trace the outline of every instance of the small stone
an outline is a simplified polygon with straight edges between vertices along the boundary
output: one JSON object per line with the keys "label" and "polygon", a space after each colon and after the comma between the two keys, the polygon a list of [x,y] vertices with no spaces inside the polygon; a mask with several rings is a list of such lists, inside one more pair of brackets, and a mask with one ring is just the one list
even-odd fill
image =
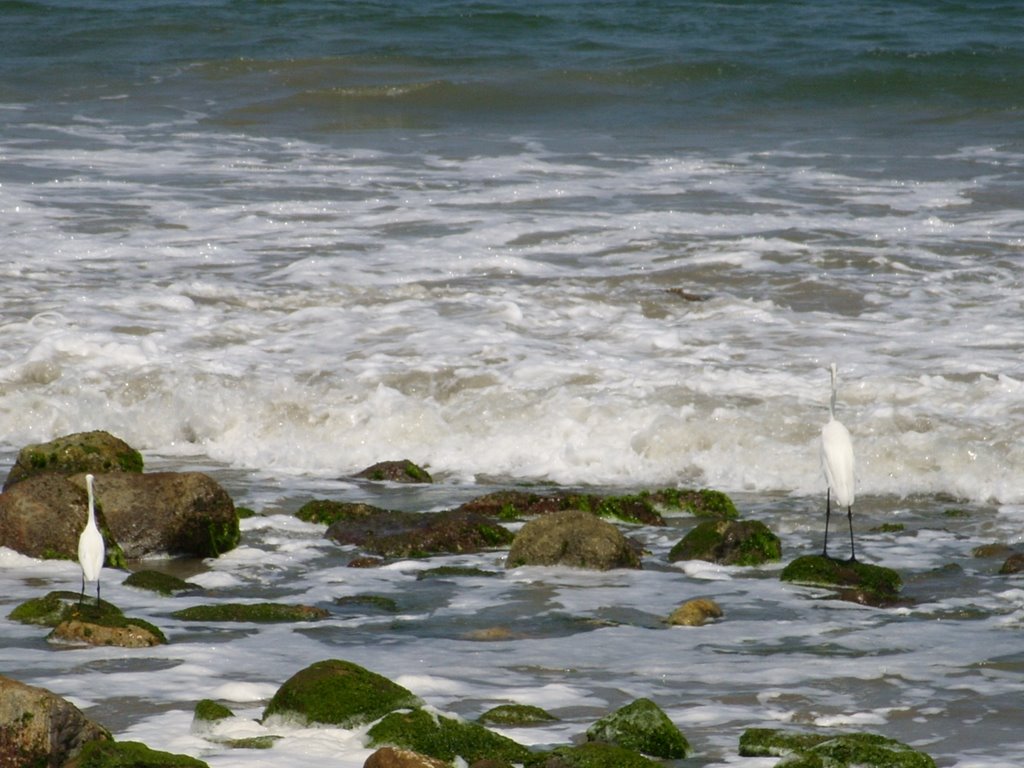
{"label": "small stone", "polygon": [[382,747],[368,757],[364,763],[362,768],[448,768],[448,763],[410,750],[387,747]]}
{"label": "small stone", "polygon": [[672,612],[667,621],[672,625],[691,626],[702,626],[709,620],[723,617],[723,613],[720,607],[715,601],[705,598],[696,598],[681,605]]}

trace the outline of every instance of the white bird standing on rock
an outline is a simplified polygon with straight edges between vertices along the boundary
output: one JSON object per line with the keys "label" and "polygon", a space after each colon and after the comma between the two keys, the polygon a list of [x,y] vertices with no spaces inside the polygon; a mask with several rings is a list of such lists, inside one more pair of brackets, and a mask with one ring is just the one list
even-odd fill
{"label": "white bird standing on rock", "polygon": [[88,498],[88,517],[85,527],[80,535],[78,545],[78,558],[82,571],[82,590],[80,598],[80,603],[84,596],[86,582],[96,582],[96,597],[98,606],[100,599],[100,574],[105,556],[105,544],[96,522],[94,506],[94,478],[93,474],[87,474],[85,478]]}
{"label": "white bird standing on rock", "polygon": [[826,523],[823,555],[828,558],[827,545],[831,502],[834,497],[837,506],[846,507],[850,526],[851,561],[856,561],[852,522],[852,506],[854,502],[854,455],[852,443],[848,428],[835,418],[835,409],[837,389],[837,363],[832,362],[829,368],[831,376],[831,397],[829,411],[829,421],[823,426],[821,451],[822,465],[827,483]]}

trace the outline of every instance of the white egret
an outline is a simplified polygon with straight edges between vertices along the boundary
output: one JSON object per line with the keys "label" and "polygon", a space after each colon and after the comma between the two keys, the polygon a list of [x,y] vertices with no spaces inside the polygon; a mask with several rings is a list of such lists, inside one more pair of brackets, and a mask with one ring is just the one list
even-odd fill
{"label": "white egret", "polygon": [[88,498],[88,517],[85,527],[80,535],[78,545],[78,558],[82,571],[82,590],[80,603],[84,596],[86,582],[96,582],[96,597],[98,606],[100,599],[100,574],[105,556],[105,544],[96,522],[94,504],[94,478],[93,474],[87,474],[85,478]]}
{"label": "white egret", "polygon": [[821,456],[823,469],[827,483],[826,523],[823,555],[828,558],[827,545],[831,503],[833,497],[838,506],[846,508],[850,527],[851,561],[856,560],[855,554],[852,521],[852,506],[854,502],[854,455],[852,443],[848,429],[835,416],[835,409],[837,389],[837,363],[832,362],[829,368],[831,376],[831,396],[829,410],[829,420],[822,428]]}

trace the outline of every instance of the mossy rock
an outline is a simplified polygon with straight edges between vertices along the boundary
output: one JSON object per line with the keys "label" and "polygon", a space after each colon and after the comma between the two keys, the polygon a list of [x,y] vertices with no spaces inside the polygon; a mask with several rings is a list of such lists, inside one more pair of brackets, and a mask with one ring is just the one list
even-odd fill
{"label": "mossy rock", "polygon": [[233,711],[229,708],[208,698],[198,701],[194,709],[194,720],[204,722],[213,722],[234,717]]}
{"label": "mossy rock", "polygon": [[305,503],[295,512],[295,516],[306,522],[330,525],[340,520],[356,520],[387,512],[388,510],[363,503],[338,501],[323,499],[314,499]]}
{"label": "mossy rock", "polygon": [[586,732],[587,740],[610,743],[651,756],[666,759],[679,759],[687,757],[691,751],[690,744],[680,730],[651,699],[640,698],[593,724]]}
{"label": "mossy rock", "polygon": [[[33,598],[19,605],[10,612],[9,618],[20,623],[54,627],[67,617],[69,607],[77,605],[80,599],[80,593],[68,591],[53,591],[42,597]],[[121,610],[111,603],[101,600],[99,604],[101,610],[114,614],[121,615]],[[83,608],[87,604],[83,600]]]}
{"label": "mossy rock", "polygon": [[484,569],[471,566],[441,566],[434,568],[428,569],[417,572],[417,580],[423,580],[436,578],[443,579],[447,578],[470,577],[474,577],[491,578],[501,576],[502,572]]}
{"label": "mossy rock", "polygon": [[396,613],[399,609],[398,603],[393,598],[377,595],[350,595],[336,598],[335,604],[342,607],[349,607],[364,608],[391,613]]}
{"label": "mossy rock", "polygon": [[655,525],[660,526],[666,523],[647,496],[641,495],[605,496],[585,494],[570,494],[558,498],[562,509],[582,510],[603,518],[608,518],[628,523]]}
{"label": "mossy rock", "polygon": [[357,473],[355,477],[381,482],[410,483],[428,484],[433,483],[433,479],[427,471],[410,460],[403,460],[379,462]]}
{"label": "mossy rock", "polygon": [[326,532],[326,537],[342,545],[353,545],[381,556],[409,558],[444,554],[469,553],[504,547],[511,544],[515,535],[495,519],[477,513],[459,510],[448,510],[436,513],[424,513],[383,510],[355,518],[341,518],[332,523]]}
{"label": "mossy rock", "polygon": [[207,763],[185,755],[175,754],[153,750],[139,742],[94,741],[85,745],[78,757],[67,764],[66,768],[209,768]]}
{"label": "mossy rock", "polygon": [[248,519],[256,516],[258,514],[252,509],[247,507],[235,506],[235,511],[239,520]]}
{"label": "mossy rock", "polygon": [[731,520],[707,520],[700,523],[690,531],[673,547],[668,556],[669,561],[674,562],[681,560],[703,560],[725,565],[754,566],[781,559],[781,541],[764,523],[754,520],[737,521]]}
{"label": "mossy rock", "polygon": [[723,614],[721,607],[713,600],[706,598],[696,598],[688,601],[676,608],[667,619],[667,623],[676,626],[690,626],[695,627],[704,625],[710,620],[721,618]]}
{"label": "mossy rock", "polygon": [[28,476],[42,472],[54,472],[66,475],[82,473],[100,474],[114,472],[142,473],[143,469],[143,459],[140,453],[122,440],[104,431],[91,431],[63,436],[46,443],[29,445],[21,449],[4,485],[5,489]]}
{"label": "mossy rock", "polygon": [[525,524],[516,535],[506,559],[506,568],[516,568],[522,566],[564,566],[596,570],[609,570],[619,568],[642,568],[641,548],[627,537],[613,524],[583,510],[565,510],[534,519]]}
{"label": "mossy rock", "polygon": [[478,723],[471,723],[428,713],[420,708],[409,712],[391,712],[372,727],[368,733],[370,747],[391,746],[412,750],[441,760],[452,761],[458,756],[470,763],[487,758],[521,764],[531,753],[526,747],[512,740],[491,731]]}
{"label": "mossy rock", "polygon": [[697,517],[709,517],[727,519],[735,519],[739,517],[739,513],[732,499],[725,493],[711,489],[663,489],[652,492],[646,492],[642,495],[646,496],[656,508],[684,511]]}
{"label": "mossy rock", "polygon": [[155,592],[162,595],[167,596],[180,592],[196,591],[203,589],[198,585],[181,579],[172,575],[152,570],[141,570],[132,573],[124,580],[124,585]]}
{"label": "mossy rock", "polygon": [[509,726],[528,726],[542,724],[557,721],[558,719],[540,707],[517,704],[503,704],[489,709],[478,718],[478,722],[494,725]]}
{"label": "mossy rock", "polygon": [[875,734],[816,734],[788,732],[776,729],[749,729],[740,736],[739,751],[741,756],[756,757],[784,757],[778,767],[798,768],[935,768],[935,762],[931,757],[898,741]]}
{"label": "mossy rock", "polygon": [[246,604],[232,603],[199,605],[173,612],[171,617],[185,621],[208,621],[270,623],[303,622],[320,620],[331,615],[325,609],[306,605],[292,605],[268,602]]}
{"label": "mossy rock", "polygon": [[581,745],[560,747],[549,752],[532,755],[524,762],[524,768],[658,768],[660,764],[624,747],[602,742],[592,742]]}
{"label": "mossy rock", "polygon": [[422,706],[422,701],[408,690],[384,677],[345,660],[324,660],[313,664],[297,673],[282,685],[268,704],[263,715],[264,720],[273,715],[292,717],[308,723],[318,723],[350,728],[373,721],[397,709],[412,708]]}
{"label": "mossy rock", "polygon": [[46,638],[51,641],[78,643],[100,646],[137,647],[149,647],[167,643],[166,637],[158,627],[142,619],[124,616],[121,610],[102,600],[98,605],[94,603],[71,604],[65,608],[60,621]]}
{"label": "mossy rock", "polygon": [[780,576],[781,580],[795,584],[835,589],[841,599],[866,605],[881,606],[889,605],[897,601],[902,582],[898,573],[892,569],[856,561],[842,561],[819,555],[806,555],[795,559],[784,568]]}

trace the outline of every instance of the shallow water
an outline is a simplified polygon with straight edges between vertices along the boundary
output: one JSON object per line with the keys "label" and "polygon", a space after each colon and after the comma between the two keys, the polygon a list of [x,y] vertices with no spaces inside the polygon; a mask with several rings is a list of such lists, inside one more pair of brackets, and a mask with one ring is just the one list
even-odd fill
{"label": "shallow water", "polygon": [[[1010,507],[952,504],[937,498],[864,497],[856,516],[859,557],[901,571],[906,604],[878,610],[830,599],[824,591],[780,583],[781,564],[748,570],[697,562],[667,563],[667,552],[696,521],[688,517],[671,517],[665,527],[627,526],[647,549],[643,571],[590,572],[559,568],[503,569],[504,552],[402,561],[369,570],[345,567],[356,551],[325,540],[324,526],[302,523],[288,513],[311,496],[366,500],[384,506],[437,510],[446,494],[452,506],[490,487],[396,487],[338,481],[292,488],[261,477],[207,466],[242,503],[262,513],[243,522],[242,546],[211,562],[153,561],[145,565],[175,571],[206,588],[204,594],[164,598],[119,585],[123,574],[105,570],[103,594],[126,611],[161,626],[171,643],[151,650],[48,647],[42,630],[5,621],[0,657],[7,674],[65,695],[121,738],[198,756],[215,766],[361,765],[368,753],[360,732],[257,723],[268,698],[289,675],[322,658],[343,658],[395,679],[440,711],[471,719],[501,702],[544,706],[562,719],[551,726],[501,730],[529,746],[564,743],[580,736],[595,719],[639,696],[651,697],[677,722],[697,750],[686,765],[763,767],[773,762],[736,756],[739,734],[751,727],[871,731],[897,738],[931,754],[940,766],[1011,766],[1024,749],[1019,733],[1021,656],[1012,641],[1024,620],[1024,592],[1018,578],[996,575],[1003,558],[975,559],[972,548],[995,541],[1017,543],[1020,511]],[[783,537],[784,561],[819,550],[822,524],[819,499],[740,494],[736,500],[745,516],[763,520]],[[240,600],[293,600],[330,609],[327,621],[297,625],[185,623],[168,614],[193,603]],[[36,561],[2,550],[3,611],[49,589],[77,588],[76,564]],[[270,751],[232,750],[191,732],[192,707],[204,696],[226,702],[239,717],[217,728],[228,738],[270,733],[283,736]],[[680,603],[698,596],[713,598],[724,610],[723,619],[700,628],[667,627],[662,620]],[[396,600],[397,612],[334,603],[338,597],[379,594]],[[442,565],[475,566],[494,575],[421,578],[421,572]],[[905,525],[899,534],[871,531],[886,521]],[[839,556],[845,540],[841,526],[830,547]]]}

